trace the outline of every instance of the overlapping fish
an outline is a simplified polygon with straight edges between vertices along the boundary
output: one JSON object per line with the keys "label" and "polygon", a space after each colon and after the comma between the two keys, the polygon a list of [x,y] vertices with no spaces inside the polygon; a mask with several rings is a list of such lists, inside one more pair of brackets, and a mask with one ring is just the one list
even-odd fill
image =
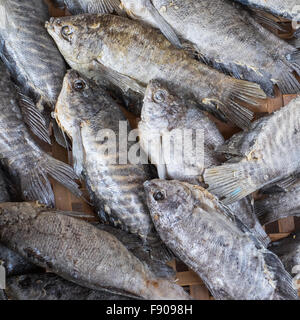
{"label": "overlapping fish", "polygon": [[185,51],[177,49],[156,30],[135,21],[130,20],[124,17],[104,14],[106,15],[83,15],[53,18],[46,25],[48,31],[55,41],[66,60],[71,67],[101,84],[103,76],[122,87],[125,92],[129,89],[144,94],[145,88],[149,81],[153,79],[161,79],[168,82],[176,92],[183,94],[187,99],[196,101],[199,105],[224,118],[225,117],[243,128],[248,127],[249,123],[253,116],[252,112],[241,106],[241,101],[254,105],[258,104],[255,98],[265,98],[265,94],[257,84],[232,78],[221,73],[191,58]]}
{"label": "overlapping fish", "polygon": [[[154,79],[148,84],[144,100],[141,116],[141,120],[138,125],[140,141],[142,147],[149,156],[152,162],[155,163],[158,169],[158,174],[160,179],[174,179],[205,187],[202,176],[206,168],[213,166],[220,165],[225,159],[214,150],[224,143],[224,139],[214,123],[209,118],[207,115],[196,107],[188,107],[183,99],[177,97],[171,93],[167,86]],[[232,204],[230,208],[238,217],[255,235],[260,240],[267,245],[270,240],[260,224],[258,219],[255,214],[249,199],[246,198]]]}
{"label": "overlapping fish", "polygon": [[13,300],[131,300],[132,298],[125,297],[121,295],[114,294],[104,291],[99,290],[97,291],[77,285],[51,273],[44,273],[42,274],[32,274],[10,277],[7,279],[5,292],[8,299]]}
{"label": "overlapping fish", "polygon": [[[48,135],[48,126],[50,119],[49,113],[47,109],[53,109],[56,100],[60,91],[64,75],[66,71],[66,65],[55,44],[44,28],[45,21],[49,19],[49,14],[47,5],[42,0],[28,0],[24,1],[14,0],[0,0],[0,56],[10,71],[13,78],[16,82],[22,94],[20,97],[22,109],[27,123],[40,138],[50,143]],[[43,112],[45,119],[36,115],[37,112]]]}
{"label": "overlapping fish", "polygon": [[81,193],[75,181],[77,177],[72,168],[68,165],[53,158],[41,149],[34,140],[23,121],[21,112],[18,105],[17,97],[17,93],[3,64],[0,61],[0,84],[1,88],[0,97],[0,154],[2,159],[4,159],[4,164],[11,174],[13,179],[20,190],[23,199],[30,200],[37,200],[50,206],[54,206],[54,196],[50,182],[47,176],[49,175],[57,181],[66,187],[76,195],[80,197]]}
{"label": "overlapping fish", "polygon": [[[56,105],[55,116],[59,124],[72,140],[73,144],[73,155],[75,171],[78,175],[83,174],[94,205],[101,219],[140,236],[146,242],[154,244],[160,241],[152,223],[146,203],[144,191],[142,186],[145,181],[152,178],[149,165],[137,164],[130,163],[129,154],[131,148],[136,145],[136,141],[128,141],[127,134],[130,130],[129,123],[120,108],[106,91],[72,69],[66,74],[61,92]],[[122,125],[125,131],[123,136],[120,129]]]}
{"label": "overlapping fish", "polygon": [[144,184],[147,195],[148,203],[155,226],[163,240],[176,255],[200,276],[212,294],[216,299],[271,300],[283,299],[298,300],[297,292],[293,286],[292,279],[277,256],[263,246],[240,220],[233,215],[229,209],[221,204],[218,199],[201,187],[192,185],[174,180],[170,181],[160,180],[152,180]]}
{"label": "overlapping fish", "polygon": [[129,296],[141,297],[147,299],[190,299],[184,290],[173,281],[160,278],[153,273],[146,264],[133,255],[116,237],[82,220],[70,216],[70,213],[48,209],[36,203],[22,202],[24,203],[0,203],[0,241],[35,264],[45,268],[66,279],[88,288],[96,290],[107,290],[115,293],[120,292]]}
{"label": "overlapping fish", "polygon": [[[300,73],[300,59],[294,48],[261,26],[248,11],[228,0],[172,0],[119,0],[119,7],[123,8],[130,17],[147,23],[159,29],[177,47],[181,47],[179,38],[183,40],[183,46],[189,48],[205,62],[220,70],[230,74],[237,78],[255,82],[260,85],[270,97],[274,94],[274,84],[278,85],[283,93],[296,93],[300,91],[300,84],[294,76],[293,71]],[[277,3],[277,10],[285,8],[292,13],[292,3],[288,5]],[[110,3],[109,0],[93,0],[93,4]],[[92,11],[93,13],[104,12],[112,12],[102,7],[100,11]],[[111,1],[111,7],[117,7],[116,0]],[[267,18],[263,17],[265,24]],[[83,12],[88,12],[83,7]],[[296,4],[293,0],[294,4],[296,10]]]}
{"label": "overlapping fish", "polygon": [[297,97],[284,107],[270,115],[262,118],[253,122],[248,132],[236,134],[222,147],[218,150],[234,156],[229,162],[219,166],[206,169],[204,175],[204,180],[209,186],[209,190],[222,199],[224,203],[228,204],[238,200],[263,187],[271,183],[287,178],[293,174],[299,173],[300,167],[300,163],[298,149],[300,145],[300,125],[299,121],[300,113],[300,97]]}

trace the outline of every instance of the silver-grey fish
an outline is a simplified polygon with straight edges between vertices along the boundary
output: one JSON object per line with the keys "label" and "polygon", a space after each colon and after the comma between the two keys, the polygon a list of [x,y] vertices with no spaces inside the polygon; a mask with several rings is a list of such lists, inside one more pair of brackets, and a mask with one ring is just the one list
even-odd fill
{"label": "silver-grey fish", "polygon": [[[47,5],[42,0],[28,0],[24,1],[16,0],[0,0],[0,56],[10,71],[19,88],[23,94],[30,97],[35,103],[35,105],[25,97],[21,98],[22,106],[22,111],[27,115],[28,119],[27,123],[36,130],[43,128],[44,134],[48,134],[46,126],[50,119],[45,119],[43,124],[34,114],[39,111],[45,114],[47,108],[53,109],[57,98],[60,91],[64,75],[66,71],[66,65],[55,44],[47,32],[44,27],[45,21],[49,19],[49,14]],[[49,139],[43,138],[50,143]]]}
{"label": "silver-grey fish", "polygon": [[[141,116],[141,120],[138,125],[140,141],[142,147],[150,157],[152,163],[156,164],[158,171],[159,179],[174,179],[205,187],[202,176],[205,169],[213,166],[220,165],[224,160],[220,153],[214,151],[217,147],[223,145],[224,139],[216,126],[207,115],[196,107],[188,107],[185,100],[176,96],[169,90],[168,86],[156,80],[152,80],[148,85],[145,95]],[[267,245],[270,240],[260,224],[258,219],[249,200],[245,198],[231,205],[231,209],[246,226],[262,241]],[[184,139],[192,139],[189,143]]]}
{"label": "silver-grey fish", "polygon": [[300,22],[300,4],[299,0],[233,0],[235,1],[256,9],[261,9],[269,12],[275,15],[288,19]]}
{"label": "silver-grey fish", "polygon": [[253,105],[259,105],[255,98],[265,98],[265,94],[257,84],[235,79],[225,75],[193,59],[183,50],[177,49],[156,30],[139,22],[130,20],[124,17],[104,14],[106,15],[83,15],[53,18],[46,25],[48,31],[55,41],[69,65],[86,76],[101,83],[104,75],[125,91],[129,89],[144,95],[145,88],[151,79],[160,79],[168,82],[175,91],[185,95],[187,99],[196,100],[198,104],[214,113],[222,116],[244,128],[249,126],[249,122],[254,114],[240,105],[243,101]]}
{"label": "silver-grey fish", "polygon": [[9,300],[133,300],[130,298],[100,290],[97,291],[77,285],[54,274],[50,273],[44,273],[40,274],[30,274],[11,277],[7,278],[5,292]]}
{"label": "silver-grey fish", "polygon": [[74,181],[77,177],[72,168],[68,165],[51,157],[38,146],[25,125],[23,121],[21,112],[18,105],[17,97],[17,93],[3,64],[0,61],[0,85],[1,89],[0,96],[0,154],[2,159],[4,159],[4,164],[11,174],[14,181],[20,189],[23,199],[32,200],[37,200],[50,206],[54,205],[54,196],[48,176],[49,175],[57,181],[72,191],[75,195],[80,196],[81,192],[79,191],[77,183]]}
{"label": "silver-grey fish", "polygon": [[252,17],[250,13],[238,5],[229,0],[175,0],[171,1],[167,0],[120,0],[120,6],[125,9],[129,16],[135,19],[140,20],[160,29],[173,44],[179,46],[179,38],[188,43],[182,44],[204,61],[221,71],[240,79],[256,82],[263,88],[268,95],[274,96],[274,84],[278,85],[283,93],[300,93],[300,84],[292,72],[297,71],[300,75],[300,59],[296,52],[295,48],[279,38],[263,27]]}
{"label": "silver-grey fish", "polygon": [[297,97],[284,107],[270,115],[253,122],[248,132],[238,134],[231,139],[225,146],[221,148],[221,151],[236,156],[230,160],[230,162],[219,166],[206,169],[204,176],[205,181],[209,186],[209,190],[222,199],[227,204],[236,201],[269,184],[280,180],[300,171],[300,160],[298,146],[300,146],[300,97]]}
{"label": "silver-grey fish", "polygon": [[283,239],[272,243],[272,245],[268,248],[273,252],[280,258],[284,265],[286,269],[293,277],[300,272],[300,233],[299,231],[297,232],[292,234],[286,238]]}
{"label": "silver-grey fish", "polygon": [[177,181],[153,180],[144,184],[147,195],[148,203],[155,226],[161,237],[166,244],[182,261],[199,275],[215,298],[225,300],[233,299],[238,300],[284,300],[289,299],[294,300],[298,299],[297,292],[293,286],[292,279],[277,256],[263,246],[251,233],[248,228],[211,194],[201,187]]}
{"label": "silver-grey fish", "polygon": [[295,216],[300,216],[300,201],[299,203],[300,195],[300,183],[298,182],[292,189],[287,192],[279,192],[266,195],[262,199],[255,201],[255,212],[259,218],[262,224],[268,224],[275,221],[288,217]]}
{"label": "silver-grey fish", "polygon": [[1,261],[6,271],[6,276],[25,275],[23,274],[32,273],[42,270],[40,268],[34,265],[15,252],[0,243],[0,264],[1,266]]}
{"label": "silver-grey fish", "polygon": [[48,209],[38,204],[25,202],[21,203],[0,203],[0,241],[34,263],[76,284],[96,290],[101,290],[105,289],[116,293],[118,292],[147,299],[190,299],[184,290],[173,281],[159,278],[142,262],[127,250],[125,246],[112,235],[95,227],[84,221],[73,217],[66,213]]}
{"label": "silver-grey fish", "polygon": [[[88,189],[94,205],[100,218],[130,232],[138,235],[148,243],[161,243],[155,230],[147,207],[143,185],[145,181],[152,178],[148,164],[131,164],[127,155],[136,143],[128,140],[127,134],[130,130],[129,123],[117,103],[108,95],[106,91],[72,69],[66,74],[61,92],[56,105],[55,116],[59,124],[72,140],[73,146],[73,155],[75,171],[78,175],[83,174]],[[121,121],[125,131],[123,136],[119,130]]]}

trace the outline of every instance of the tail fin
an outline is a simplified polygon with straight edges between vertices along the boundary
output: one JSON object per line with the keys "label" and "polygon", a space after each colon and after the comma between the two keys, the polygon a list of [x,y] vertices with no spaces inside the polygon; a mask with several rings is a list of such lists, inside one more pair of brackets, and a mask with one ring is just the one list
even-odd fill
{"label": "tail fin", "polygon": [[295,49],[294,51],[286,55],[285,58],[279,60],[274,66],[276,68],[275,73],[276,74],[275,78],[277,79],[276,83],[283,94],[296,94],[300,92],[300,83],[294,74],[295,71],[300,76],[300,52]]}
{"label": "tail fin", "polygon": [[264,252],[264,256],[268,271],[273,275],[273,280],[276,284],[275,295],[273,298],[275,300],[299,300],[298,296],[297,291],[294,287],[292,278],[289,274],[285,269],[282,263],[276,255],[270,251]]}
{"label": "tail fin", "polygon": [[209,185],[208,190],[212,193],[219,197],[221,201],[225,204],[230,204],[243,198],[257,190],[257,188],[253,183],[251,186],[250,181],[245,179],[244,170],[246,169],[243,163],[237,163],[235,164],[226,164],[219,166],[210,168],[205,170],[204,175],[204,179],[205,183]]}
{"label": "tail fin", "polygon": [[253,112],[242,106],[238,101],[244,102],[250,105],[255,106],[259,106],[259,102],[255,99],[266,99],[267,96],[258,84],[241,80],[232,79],[232,84],[226,87],[229,91],[229,96],[226,101],[221,102],[219,106],[220,111],[226,116],[226,118],[235,124],[242,129],[248,129],[254,116]]}
{"label": "tail fin", "polygon": [[20,173],[21,185],[23,196],[25,200],[36,200],[40,202],[49,206],[53,207],[55,203],[54,194],[49,180],[47,176],[49,175],[71,191],[76,196],[80,197],[82,194],[78,187],[77,183],[74,181],[77,177],[72,168],[68,165],[60,161],[59,161],[44,153],[42,153],[37,161],[35,161],[35,164],[32,169],[25,171]]}

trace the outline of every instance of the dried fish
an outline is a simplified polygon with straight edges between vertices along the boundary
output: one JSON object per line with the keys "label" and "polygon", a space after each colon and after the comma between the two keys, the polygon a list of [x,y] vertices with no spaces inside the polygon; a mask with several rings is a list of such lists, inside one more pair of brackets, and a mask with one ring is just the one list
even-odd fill
{"label": "dried fish", "polygon": [[297,97],[284,107],[270,115],[253,122],[248,132],[234,136],[229,142],[219,150],[237,157],[232,158],[229,163],[207,169],[204,174],[205,181],[209,186],[209,190],[223,200],[226,204],[234,202],[267,185],[281,180],[291,175],[299,172],[300,166],[298,150],[297,146],[300,144],[300,134],[298,116],[300,109],[300,97]]}
{"label": "dried fish", "polygon": [[124,17],[104,14],[105,15],[83,15],[53,18],[46,24],[48,31],[55,41],[66,60],[71,67],[101,84],[104,77],[123,89],[124,92],[131,90],[143,94],[149,81],[156,78],[167,81],[174,90],[183,94],[190,100],[196,100],[198,104],[215,114],[228,119],[243,128],[247,128],[253,116],[252,112],[242,106],[237,100],[246,102],[252,105],[258,105],[256,98],[266,98],[265,94],[257,84],[231,78],[191,58],[185,51],[175,48],[156,30],[135,21],[130,20]]}
{"label": "dried fish", "polygon": [[95,227],[84,221],[73,217],[66,213],[46,208],[38,204],[25,202],[21,203],[0,203],[0,241],[34,263],[62,277],[79,285],[95,290],[107,290],[114,293],[118,293],[141,297],[147,299],[190,299],[184,290],[173,281],[159,278],[142,262],[127,250],[125,246],[112,235]]}
{"label": "dried fish", "polygon": [[215,298],[225,300],[234,299],[257,300],[282,300],[289,299],[298,300],[297,292],[293,286],[292,279],[285,269],[277,256],[263,246],[253,235],[246,226],[211,194],[201,187],[192,185],[174,180],[170,181],[162,180],[152,180],[144,184],[147,195],[148,203],[155,226],[163,240],[176,255],[199,275]]}

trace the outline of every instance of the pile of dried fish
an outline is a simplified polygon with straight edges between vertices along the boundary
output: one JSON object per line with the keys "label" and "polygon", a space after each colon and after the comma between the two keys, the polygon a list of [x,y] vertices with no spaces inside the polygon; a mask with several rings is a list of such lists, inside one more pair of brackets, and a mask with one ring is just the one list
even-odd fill
{"label": "pile of dried fish", "polygon": [[[280,38],[269,29],[283,30],[270,14],[293,21],[296,38],[299,16],[297,0],[273,1],[195,0],[52,0],[52,5],[69,12],[52,18],[46,2],[39,0],[0,0],[0,266],[6,270],[6,288],[0,288],[0,300],[66,300],[191,299],[190,295],[177,284],[176,273],[167,263],[176,257],[199,275],[215,299],[226,300],[298,300],[297,284],[300,268],[299,231],[282,240],[272,243],[263,226],[281,218],[300,215],[299,197],[300,96],[296,96],[289,104],[277,111],[254,120],[254,111],[261,111],[262,100],[274,95],[276,85],[282,94],[300,95],[300,57],[298,40],[289,42]],[[50,177],[92,206],[96,216],[82,212],[58,210]],[[72,166],[55,159],[48,153],[52,135],[72,156]],[[219,129],[222,121],[236,126],[235,134],[226,140]],[[88,189],[88,199],[83,198],[78,180]],[[138,121],[137,130],[131,127],[130,111]],[[91,222],[97,216],[99,222]]]}

